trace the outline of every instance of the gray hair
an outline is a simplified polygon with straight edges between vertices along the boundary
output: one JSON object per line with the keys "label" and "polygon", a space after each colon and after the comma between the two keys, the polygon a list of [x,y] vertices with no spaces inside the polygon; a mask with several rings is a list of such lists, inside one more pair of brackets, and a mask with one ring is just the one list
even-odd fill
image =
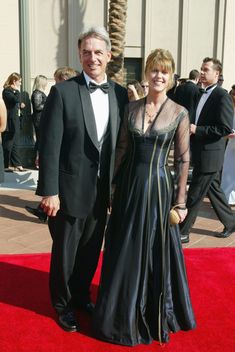
{"label": "gray hair", "polygon": [[107,51],[111,51],[111,44],[108,32],[106,30],[104,27],[94,26],[92,27],[91,27],[87,30],[81,33],[78,39],[78,48],[80,49],[82,41],[86,38],[90,37],[97,38],[104,41],[105,42]]}

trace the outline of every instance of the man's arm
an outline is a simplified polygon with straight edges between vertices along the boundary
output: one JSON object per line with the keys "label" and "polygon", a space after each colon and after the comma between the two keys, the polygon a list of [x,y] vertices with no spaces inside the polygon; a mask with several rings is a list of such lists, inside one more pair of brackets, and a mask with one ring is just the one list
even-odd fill
{"label": "man's arm", "polygon": [[52,87],[43,111],[40,122],[40,135],[39,158],[39,179],[36,194],[48,198],[48,201],[45,200],[41,203],[48,207],[50,202],[54,206],[50,205],[50,208],[56,209],[58,205],[58,201],[54,204],[55,199],[53,198],[49,200],[49,196],[58,197],[59,191],[59,164],[60,152],[64,127],[63,122],[63,102],[57,88]]}
{"label": "man's arm", "polygon": [[219,103],[218,105],[218,109],[215,113],[215,118],[213,122],[214,123],[209,126],[199,126],[191,125],[191,133],[195,133],[196,136],[201,137],[205,137],[213,139],[213,138],[218,137],[223,137],[228,135],[232,132],[233,122],[233,117],[234,111],[233,107],[232,100],[228,93],[225,93],[221,98]]}

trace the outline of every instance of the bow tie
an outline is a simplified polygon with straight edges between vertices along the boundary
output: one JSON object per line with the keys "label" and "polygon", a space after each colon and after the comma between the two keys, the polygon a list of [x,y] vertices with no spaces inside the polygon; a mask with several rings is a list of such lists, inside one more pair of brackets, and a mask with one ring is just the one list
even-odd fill
{"label": "bow tie", "polygon": [[92,93],[98,89],[98,88],[102,90],[103,92],[107,94],[109,89],[109,83],[107,82],[100,85],[93,83],[95,82],[90,81],[89,83],[89,87],[88,88],[90,93]]}
{"label": "bow tie", "polygon": [[204,94],[209,92],[212,88],[216,86],[218,84],[214,84],[210,86],[204,89],[205,88],[201,88],[199,89],[200,91],[200,92]]}

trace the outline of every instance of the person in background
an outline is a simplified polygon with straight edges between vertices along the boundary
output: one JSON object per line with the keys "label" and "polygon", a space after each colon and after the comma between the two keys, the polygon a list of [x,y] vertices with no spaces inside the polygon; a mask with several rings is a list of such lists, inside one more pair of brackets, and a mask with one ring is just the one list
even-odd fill
{"label": "person in background", "polygon": [[179,78],[180,80],[180,75],[176,74],[174,74],[174,78],[173,83],[174,81],[172,88],[168,90],[167,95],[168,97],[174,101],[174,97],[176,90],[180,83]]}
{"label": "person in background", "polygon": [[226,136],[232,132],[234,111],[231,97],[227,92],[217,84],[219,76],[222,71],[222,65],[220,61],[214,58],[207,57],[203,59],[201,67],[200,80],[204,89],[204,93],[201,96],[196,109],[195,117],[190,126],[191,140],[192,161],[193,169],[192,180],[189,187],[187,201],[188,214],[184,221],[180,224],[181,232],[181,239],[182,243],[188,243],[191,229],[196,219],[201,204],[205,196],[208,197],[215,212],[218,218],[224,226],[223,232],[215,234],[216,237],[225,238],[230,236],[235,230],[235,215],[228,203],[221,186],[221,175],[226,145]]}
{"label": "person in background", "polygon": [[172,101],[173,100],[177,103],[183,106],[188,110],[189,114],[190,121],[194,121],[193,120],[196,110],[197,103],[201,94],[198,85],[199,75],[200,75],[198,70],[194,69],[195,70],[191,70],[189,74],[189,79],[185,81],[187,82],[181,84],[176,88],[175,93],[172,97]]}
{"label": "person in background", "polygon": [[21,160],[18,150],[17,145],[19,141],[20,135],[20,118],[21,110],[25,107],[24,103],[20,101],[20,89],[22,80],[20,74],[16,73],[12,73],[4,84],[4,88],[2,94],[3,99],[5,103],[7,110],[7,125],[6,129],[3,133],[2,138],[2,142],[4,154],[4,163],[5,171],[12,171],[11,166],[12,166],[14,171],[24,171]]}
{"label": "person in background", "polygon": [[41,207],[48,216],[48,225],[53,240],[49,280],[50,291],[52,304],[58,316],[58,323],[65,331],[74,332],[79,330],[79,325],[75,315],[75,310],[82,309],[89,313],[93,312],[94,307],[90,295],[90,285],[97,266],[101,248],[111,194],[111,179],[113,172],[116,142],[119,131],[119,127],[124,111],[124,107],[128,101],[126,89],[107,78],[106,67],[111,58],[111,44],[107,31],[102,27],[93,27],[85,32],[81,33],[78,42],[78,51],[83,72],[77,76],[53,86],[48,96],[41,118],[41,140],[39,152],[40,157],[39,178],[36,194],[42,196]]}
{"label": "person in background", "polygon": [[227,200],[230,205],[235,205],[235,85],[233,85],[231,90],[229,94],[231,95],[233,102],[234,111],[233,124],[233,133],[232,133],[227,136],[228,140],[227,146],[225,152],[223,168],[222,172],[221,187],[223,190],[225,194]]}
{"label": "person in background", "polygon": [[[178,225],[172,227],[169,222],[169,213],[173,202],[176,206],[181,222],[188,212],[185,205],[186,197],[186,189],[189,161],[189,118],[185,108],[168,99],[167,92],[172,86],[175,66],[172,55],[168,50],[156,49],[147,58],[145,76],[149,83],[149,92],[146,98],[131,102],[127,107],[117,147],[115,174],[113,181],[116,185],[110,219],[105,237],[105,247],[101,277],[93,324],[95,337],[114,343],[131,346],[138,344],[148,344],[155,340],[167,343],[171,332],[194,329],[196,324],[191,304]],[[177,175],[175,187],[167,162],[171,146],[174,141],[175,171]]]}
{"label": "person in background", "polygon": [[79,75],[79,72],[68,66],[65,66],[57,68],[55,72],[54,73],[54,77],[56,84],[65,80],[69,79],[78,75]]}
{"label": "person in background", "polygon": [[6,129],[7,115],[6,107],[4,102],[0,97],[0,185],[4,180],[4,162],[2,144],[1,133]]}
{"label": "person in background", "polygon": [[222,86],[224,82],[224,77],[222,73],[219,75],[218,82],[218,86],[222,87]]}
{"label": "person in background", "polygon": [[37,75],[34,81],[33,90],[31,97],[31,100],[33,112],[32,116],[34,128],[35,130],[36,139],[35,144],[35,156],[36,154],[35,165],[37,169],[39,166],[39,161],[38,148],[40,137],[39,133],[40,127],[40,120],[42,111],[46,101],[47,95],[46,97],[45,90],[47,86],[47,79],[48,78],[43,75]]}
{"label": "person in background", "polygon": [[144,93],[144,96],[147,96],[148,94],[149,89],[149,85],[148,80],[147,82],[144,78],[141,82],[142,83],[140,83]]}
{"label": "person in background", "polygon": [[144,93],[143,89],[140,84],[139,81],[135,80],[133,80],[127,84],[127,89],[128,97],[129,101],[133,101],[138,100],[144,97]]}

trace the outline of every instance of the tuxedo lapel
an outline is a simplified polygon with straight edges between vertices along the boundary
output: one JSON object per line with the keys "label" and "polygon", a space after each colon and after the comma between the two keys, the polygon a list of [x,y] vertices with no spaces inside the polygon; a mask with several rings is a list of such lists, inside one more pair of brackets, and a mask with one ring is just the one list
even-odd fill
{"label": "tuxedo lapel", "polygon": [[87,88],[85,80],[83,75],[81,73],[81,76],[78,82],[79,82],[79,88],[83,113],[85,125],[87,130],[88,134],[96,148],[99,150],[99,146],[98,141],[96,126],[95,118],[91,100],[89,92]]}
{"label": "tuxedo lapel", "polygon": [[[200,124],[202,118],[202,121],[204,121],[208,115],[209,117],[214,109],[213,108],[214,97],[215,99],[217,88],[213,88],[215,89],[211,92],[211,94],[205,103],[203,107],[198,120],[198,124]],[[208,114],[209,111],[209,115]]]}
{"label": "tuxedo lapel", "polygon": [[112,150],[115,149],[116,143],[117,133],[118,125],[117,127],[118,121],[118,117],[117,119],[118,113],[117,109],[118,109],[117,105],[117,101],[114,88],[114,84],[113,82],[109,80],[110,87],[109,92],[109,114],[110,126],[111,140],[112,146]]}

